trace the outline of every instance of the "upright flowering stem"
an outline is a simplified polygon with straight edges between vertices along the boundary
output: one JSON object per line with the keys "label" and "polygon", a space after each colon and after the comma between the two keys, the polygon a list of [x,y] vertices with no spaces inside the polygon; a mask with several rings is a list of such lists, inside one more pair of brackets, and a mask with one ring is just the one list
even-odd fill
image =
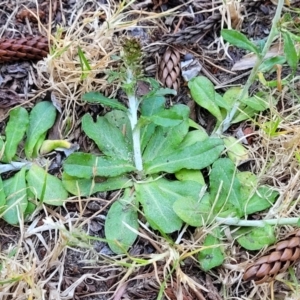
{"label": "upright flowering stem", "polygon": [[141,63],[142,55],[141,46],[138,40],[131,38],[125,38],[123,41],[123,59],[126,67],[125,78],[124,82],[123,87],[128,97],[128,115],[130,122],[132,131],[134,159],[135,166],[138,172],[142,172],[143,168],[141,150],[140,133],[140,129],[138,125],[138,116],[139,100],[136,96],[136,86],[137,82],[141,75]]}
{"label": "upright flowering stem", "polygon": [[[143,170],[142,159],[141,151],[140,136],[140,129],[137,125],[138,117],[138,110],[139,102],[137,98],[133,92],[127,94],[128,98],[128,116],[130,121],[132,132],[133,144],[134,158],[135,166],[138,172]],[[131,68],[127,69],[127,84],[131,85],[134,81],[133,74]]]}

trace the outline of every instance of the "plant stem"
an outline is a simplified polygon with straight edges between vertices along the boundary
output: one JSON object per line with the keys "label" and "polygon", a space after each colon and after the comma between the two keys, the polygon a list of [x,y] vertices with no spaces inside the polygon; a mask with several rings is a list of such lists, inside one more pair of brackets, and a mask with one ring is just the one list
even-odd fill
{"label": "plant stem", "polygon": [[[134,93],[135,92],[130,92],[127,94],[128,98],[128,116],[130,121],[132,132],[133,144],[134,158],[135,166],[137,170],[139,172],[143,170],[140,139],[140,129],[138,125],[137,127],[138,115],[138,110],[139,102],[137,98]],[[132,71],[129,67],[127,70],[127,84],[130,85],[134,84],[133,73]]]}
{"label": "plant stem", "polygon": [[237,218],[226,218],[216,217],[216,222],[226,225],[242,226],[255,227],[263,227],[267,224],[272,225],[297,225],[299,222],[299,218],[285,218],[279,219],[259,220],[241,220]]}
{"label": "plant stem", "polygon": [[[257,74],[258,70],[264,59],[277,33],[277,25],[281,17],[281,14],[284,3],[284,0],[278,0],[277,9],[276,8],[276,13],[272,21],[272,25],[270,33],[262,51],[261,55],[258,56],[255,64],[239,97],[239,99],[242,99],[246,97],[248,93],[249,89],[254,81]],[[220,126],[217,131],[218,135],[224,132],[230,127],[232,119],[237,111],[240,104],[240,100],[237,100],[234,105],[232,109],[229,113],[226,118]]]}

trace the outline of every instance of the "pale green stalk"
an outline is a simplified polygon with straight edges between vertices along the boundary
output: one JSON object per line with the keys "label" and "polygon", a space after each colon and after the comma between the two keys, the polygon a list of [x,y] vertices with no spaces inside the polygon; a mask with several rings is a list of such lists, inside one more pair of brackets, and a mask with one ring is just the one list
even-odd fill
{"label": "pale green stalk", "polygon": [[[248,93],[250,87],[254,81],[257,74],[258,70],[264,59],[277,33],[277,25],[280,20],[281,16],[282,9],[284,4],[284,0],[279,0],[277,6],[276,13],[272,21],[272,25],[270,33],[262,51],[261,55],[258,56],[255,64],[243,89],[240,94],[239,99],[242,99],[246,97]],[[237,111],[240,104],[240,100],[237,100],[232,109],[218,129],[216,134],[221,134],[227,130],[230,126],[233,118]]]}
{"label": "pale green stalk", "polygon": [[300,219],[298,218],[285,218],[277,219],[257,220],[241,220],[238,218],[226,218],[216,217],[215,220],[218,223],[230,226],[236,226],[257,227],[264,227],[266,224],[271,225],[296,225],[299,223]]}
{"label": "pale green stalk", "polygon": [[[130,121],[132,132],[133,144],[134,160],[137,171],[142,171],[143,169],[141,150],[140,137],[140,129],[138,125],[137,127],[138,117],[138,110],[139,102],[134,92],[130,92],[127,94],[128,98],[128,116]],[[134,83],[133,73],[131,69],[129,68],[128,67],[126,74],[127,74],[126,83],[130,85]]]}

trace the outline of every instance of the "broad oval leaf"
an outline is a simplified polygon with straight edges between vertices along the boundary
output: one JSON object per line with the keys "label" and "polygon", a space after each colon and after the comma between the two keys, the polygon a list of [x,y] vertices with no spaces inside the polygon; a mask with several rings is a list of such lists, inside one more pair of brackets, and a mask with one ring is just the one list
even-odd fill
{"label": "broad oval leaf", "polygon": [[196,77],[189,81],[188,85],[191,92],[192,97],[198,105],[204,108],[209,111],[212,115],[216,117],[219,122],[222,122],[223,118],[221,111],[215,100],[215,90],[213,85],[210,80],[203,76],[198,76],[200,77]]}
{"label": "broad oval leaf", "polygon": [[265,99],[254,95],[253,97],[245,98],[240,101],[256,111],[263,111],[269,108],[270,105],[268,101],[265,100]]}
{"label": "broad oval leaf", "polygon": [[[168,128],[169,127],[163,127],[159,126],[153,129],[154,132],[145,149],[143,155],[143,160],[145,164],[150,163],[156,158],[162,155],[167,155],[178,149],[179,146],[188,132],[189,128],[189,124],[187,119],[176,126]],[[148,128],[151,130],[151,127]],[[151,124],[147,126],[151,126]]]}
{"label": "broad oval leaf", "polygon": [[298,65],[298,58],[297,51],[295,47],[295,43],[288,32],[282,32],[284,41],[284,53],[288,64],[292,69],[294,71],[297,69]]}
{"label": "broad oval leaf", "polygon": [[130,149],[132,149],[132,143],[133,145],[132,138],[132,131],[130,121],[127,114],[123,111],[119,110],[114,110],[105,114],[104,118],[107,119],[110,124],[117,127],[125,138],[126,143],[130,144]]}
{"label": "broad oval leaf", "polygon": [[121,175],[135,170],[135,167],[127,161],[119,159],[116,159],[98,156],[87,153],[76,152],[72,154],[65,160],[64,165],[64,171],[69,175],[80,178],[93,178],[97,176],[108,177],[113,177]]}
{"label": "broad oval leaf", "polygon": [[36,198],[45,203],[52,205],[59,206],[63,205],[67,198],[68,198],[68,194],[63,185],[60,179],[48,173],[42,168],[37,165],[33,164],[26,176],[27,183],[30,189]]}
{"label": "broad oval leaf", "polygon": [[239,216],[243,215],[242,209],[241,196],[241,185],[238,179],[235,174],[236,170],[235,164],[228,158],[222,158],[214,162],[210,175],[210,191],[211,199],[215,199],[214,208],[215,213],[223,213],[227,211],[231,211],[232,206],[236,210]]}
{"label": "broad oval leaf", "polygon": [[142,205],[145,216],[152,228],[159,230],[165,233],[170,233],[180,229],[182,225],[182,221],[173,210],[173,205],[176,200],[182,197],[180,190],[183,190],[184,183],[178,182],[170,182],[164,179],[160,179],[152,182],[140,183],[135,184],[137,199]]}
{"label": "broad oval leaf", "polygon": [[227,29],[222,29],[221,32],[222,37],[228,42],[233,45],[246,50],[253,52],[259,56],[260,55],[259,50],[245,35],[235,30]]}
{"label": "broad oval leaf", "polygon": [[161,172],[174,173],[182,169],[202,169],[210,165],[219,158],[220,155],[224,148],[224,145],[222,140],[218,138],[210,138],[201,142],[197,142],[187,147],[181,147],[166,155],[159,156],[152,161],[145,164],[145,170],[147,174],[152,174]]}
{"label": "broad oval leaf", "polygon": [[198,258],[201,268],[205,271],[207,271],[222,264],[224,260],[224,254],[222,249],[221,242],[219,239],[220,234],[220,230],[216,227],[213,231],[214,234],[209,234],[205,237],[203,245],[206,248],[200,252],[199,253]]}
{"label": "broad oval leaf", "polygon": [[109,107],[125,111],[127,111],[127,108],[116,99],[111,99],[106,97],[102,94],[98,92],[88,92],[83,95],[82,100],[83,100],[89,103],[100,104],[104,105],[105,106],[109,106]]}
{"label": "broad oval leaf", "polygon": [[8,179],[3,181],[4,192],[7,198],[6,199],[5,211],[3,212],[2,217],[6,222],[13,225],[18,224],[20,220],[22,220],[24,212],[25,212],[28,204],[26,185],[25,178],[25,172],[27,171],[23,168],[12,177]]}
{"label": "broad oval leaf", "polygon": [[238,165],[242,162],[244,162],[248,159],[249,159],[248,151],[235,137],[231,136],[226,136],[222,138],[226,147],[228,157],[235,163]]}
{"label": "broad oval leaf", "polygon": [[205,181],[203,176],[200,170],[194,170],[182,169],[175,173],[175,177],[180,181],[194,181],[199,183],[203,186],[205,185]]}
{"label": "broad oval leaf", "polygon": [[26,132],[29,121],[29,118],[28,113],[25,108],[21,107],[17,107],[10,111],[10,113],[9,120],[5,129],[6,140],[5,147],[5,160],[9,162],[10,162],[15,155],[17,151],[17,147]]}
{"label": "broad oval leaf", "polygon": [[42,144],[41,137],[45,137],[47,130],[51,128],[55,122],[56,114],[56,109],[51,102],[44,101],[37,104],[32,110],[30,114],[29,121],[29,126],[27,132],[27,137],[25,145],[25,153],[27,158],[31,158],[38,154],[34,153],[40,149],[36,149],[37,143]]}
{"label": "broad oval leaf", "polygon": [[143,100],[141,104],[141,114],[144,116],[150,116],[155,114],[159,112],[159,111],[163,111],[165,108],[165,98],[161,96],[153,96],[151,97],[147,97],[144,99]]}
{"label": "broad oval leaf", "polygon": [[[244,208],[243,210],[246,216],[266,209],[272,206],[272,205],[278,197],[279,193],[268,186],[262,186],[258,187],[254,194],[250,195],[250,199],[245,199],[244,204]],[[247,194],[243,193],[243,188],[241,189],[243,196],[244,198]]]}
{"label": "broad oval leaf", "polygon": [[133,197],[129,197],[123,196],[122,198],[113,203],[108,212],[105,222],[105,236],[108,242],[109,247],[114,253],[119,254],[123,254],[127,252],[127,251],[137,238],[137,231],[139,226],[138,219],[137,208]]}
{"label": "broad oval leaf", "polygon": [[207,193],[200,199],[196,199],[189,197],[180,198],[173,204],[173,208],[177,215],[186,223],[192,226],[198,227],[203,226],[207,223],[211,214],[211,210],[212,206],[210,200],[209,194]]}
{"label": "broad oval leaf", "polygon": [[186,117],[187,113],[182,114],[184,111],[188,112],[189,110],[187,106],[182,104],[178,104],[170,108],[162,110],[151,116],[147,117],[148,120],[153,122],[155,124],[160,126],[167,127],[175,126],[181,123]]}
{"label": "broad oval leaf", "polygon": [[106,118],[102,117],[98,117],[96,122],[94,122],[90,114],[86,114],[82,119],[82,127],[87,136],[93,140],[94,140],[100,150],[106,155],[110,157],[124,160],[128,161],[132,161],[132,149],[130,143],[126,141],[124,136],[120,130],[113,124],[109,122]]}
{"label": "broad oval leaf", "polygon": [[264,227],[246,228],[245,227],[238,230],[234,233],[234,237],[237,237],[237,240],[240,245],[244,248],[248,250],[259,250],[266,246],[270,245],[276,242],[276,238],[273,226],[267,224],[266,223]]}

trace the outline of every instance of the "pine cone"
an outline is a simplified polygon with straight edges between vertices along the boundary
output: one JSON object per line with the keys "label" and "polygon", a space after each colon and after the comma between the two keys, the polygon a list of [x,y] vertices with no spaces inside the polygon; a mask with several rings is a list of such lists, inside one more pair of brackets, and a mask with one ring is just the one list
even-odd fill
{"label": "pine cone", "polygon": [[179,44],[181,45],[192,44],[196,42],[199,42],[200,39],[205,36],[205,32],[212,30],[215,25],[219,23],[222,18],[221,14],[219,13],[215,13],[215,14],[207,18],[207,19],[196,25],[188,27],[174,34],[168,34],[163,36],[162,39],[165,43]]}
{"label": "pine cone", "polygon": [[28,36],[24,38],[8,39],[0,39],[0,62],[8,62],[20,60],[39,60],[47,56],[49,50],[48,45],[48,41],[46,37],[38,36]]}
{"label": "pine cone", "polygon": [[180,55],[178,51],[172,48],[168,48],[164,54],[161,60],[159,67],[159,71],[158,78],[165,87],[171,88],[177,91],[179,87],[180,64]]}
{"label": "pine cone", "polygon": [[298,260],[300,259],[300,230],[299,230],[289,235],[286,239],[279,242],[268,250],[268,254],[260,258],[255,262],[247,267],[243,276],[243,279],[246,281],[254,280],[256,284],[273,281],[277,274],[284,272]]}

